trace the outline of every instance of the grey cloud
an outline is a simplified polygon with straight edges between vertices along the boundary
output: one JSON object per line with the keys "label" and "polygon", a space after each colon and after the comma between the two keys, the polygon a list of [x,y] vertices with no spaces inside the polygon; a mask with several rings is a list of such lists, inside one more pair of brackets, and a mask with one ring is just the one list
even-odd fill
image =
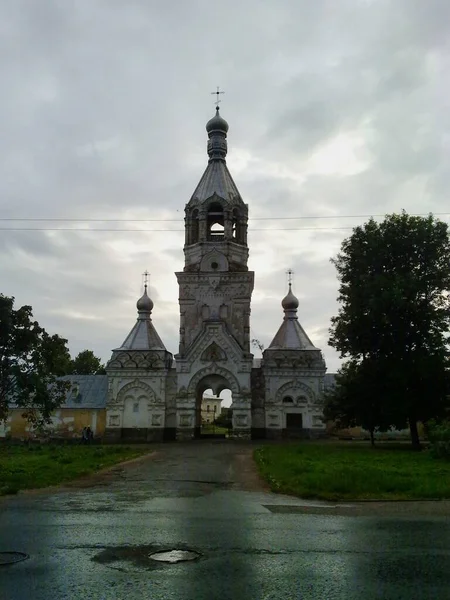
{"label": "grey cloud", "polygon": [[[273,217],[273,221],[250,221],[251,261],[258,266],[251,325],[268,345],[282,319],[280,302],[285,286],[284,270],[290,265],[296,272],[295,286],[301,302],[299,313],[302,324],[324,351],[330,366],[339,363],[334,351],[326,347],[329,318],[336,313],[337,282],[329,258],[351,230],[260,232],[259,228],[354,226],[364,219],[281,221],[274,217],[382,213],[405,209],[411,212],[447,211],[448,176],[445,132],[449,130],[447,74],[449,62],[448,28],[450,5],[447,0],[303,1],[215,3],[204,0],[161,2],[111,0],[37,3],[31,0],[9,0],[1,6],[0,67],[4,81],[0,114],[2,158],[0,165],[0,217],[144,218],[180,218],[176,223],[146,223],[144,227],[183,229],[183,209],[206,165],[206,122],[214,111],[212,92],[219,83],[225,90],[222,114],[229,122],[230,158],[241,152],[250,156],[249,167],[234,176],[252,216]],[[178,334],[177,291],[173,272],[183,268],[183,234],[147,233],[0,233],[0,278],[3,292],[33,306],[38,321],[69,338],[72,351],[90,347],[106,360],[111,349],[121,343],[133,324],[142,271],[150,268],[155,325],[169,350],[176,351]],[[366,170],[353,175],[304,173],[307,159],[334,136],[354,131],[363,138],[369,158]],[[273,164],[289,167],[289,173],[305,174],[303,181],[272,170]],[[116,224],[130,230],[140,224]]]}

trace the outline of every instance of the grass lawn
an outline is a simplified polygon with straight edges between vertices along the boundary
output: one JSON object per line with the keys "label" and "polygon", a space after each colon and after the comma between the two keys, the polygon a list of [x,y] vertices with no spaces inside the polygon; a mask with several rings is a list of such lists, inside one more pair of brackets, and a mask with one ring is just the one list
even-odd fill
{"label": "grass lawn", "polygon": [[133,447],[117,445],[106,446],[58,445],[37,445],[17,446],[0,445],[0,495],[15,493],[23,489],[39,488],[57,484],[90,474],[119,462],[137,457],[150,451],[145,447]]}
{"label": "grass lawn", "polygon": [[212,424],[210,425],[206,425],[201,427],[201,433],[206,434],[213,434],[211,433],[220,434],[226,434],[228,433],[228,429],[224,427],[216,425],[214,428]]}
{"label": "grass lawn", "polygon": [[354,442],[349,444],[304,442],[262,446],[255,451],[255,458],[261,475],[267,480],[273,491],[290,494],[306,498],[314,498],[326,500],[354,500],[377,499],[401,500],[412,499],[437,499],[450,498],[450,461],[434,459],[427,450],[415,452],[410,449],[409,445],[389,444],[380,444],[372,449],[368,443]]}

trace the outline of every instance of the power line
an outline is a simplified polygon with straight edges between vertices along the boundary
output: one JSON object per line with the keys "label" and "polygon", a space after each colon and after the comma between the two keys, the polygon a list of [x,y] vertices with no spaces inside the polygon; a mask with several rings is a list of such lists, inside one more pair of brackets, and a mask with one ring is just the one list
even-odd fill
{"label": "power line", "polygon": [[[139,218],[141,219],[124,219],[120,218],[114,219],[84,218],[56,218],[52,217],[46,218],[38,217],[40,218],[0,217],[0,221],[9,222],[125,222],[180,222],[181,218],[149,219]],[[357,218],[385,217],[386,214],[365,214],[361,215],[322,215],[312,216],[308,215],[304,216],[272,217],[248,217],[252,221],[263,221],[267,220],[271,221],[278,220],[330,219]],[[450,212],[440,212],[431,214],[436,216],[449,216]],[[428,216],[429,213],[409,213],[413,216]]]}
{"label": "power line", "polygon": [[[31,228],[0,227],[0,231],[38,231],[42,232],[49,231],[80,232],[131,232],[135,233],[142,232],[180,232],[184,233],[185,229],[152,229],[106,228],[41,228],[37,227]],[[353,229],[353,226],[349,226],[345,227],[311,227],[289,228],[250,228],[249,233],[256,231],[276,232],[283,231],[303,231],[307,230],[314,231],[320,230],[324,231],[335,230],[346,230]]]}

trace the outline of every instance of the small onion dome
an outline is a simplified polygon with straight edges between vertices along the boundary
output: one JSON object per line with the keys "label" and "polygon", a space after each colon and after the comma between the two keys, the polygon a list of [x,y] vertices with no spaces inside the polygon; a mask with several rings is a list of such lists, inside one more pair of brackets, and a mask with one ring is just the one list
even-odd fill
{"label": "small onion dome", "polygon": [[139,312],[146,312],[150,313],[152,311],[154,304],[153,302],[147,294],[147,285],[145,285],[144,288],[144,293],[140,299],[138,300],[136,305]]}
{"label": "small onion dome", "polygon": [[289,282],[289,289],[288,293],[283,299],[281,303],[284,310],[297,310],[299,305],[299,302],[296,296],[292,293],[291,285]]}
{"label": "small onion dome", "polygon": [[226,120],[221,117],[219,113],[219,107],[216,107],[216,115],[207,122],[206,126],[206,130],[209,134],[214,131],[221,131],[226,134],[228,132],[229,126]]}

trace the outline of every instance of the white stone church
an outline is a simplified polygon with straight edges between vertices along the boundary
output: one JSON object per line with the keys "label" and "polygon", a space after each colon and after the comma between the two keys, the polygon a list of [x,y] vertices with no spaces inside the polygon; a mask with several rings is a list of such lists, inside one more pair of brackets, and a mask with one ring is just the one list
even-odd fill
{"label": "white stone church", "polygon": [[281,325],[261,359],[255,359],[251,351],[250,326],[251,299],[254,283],[254,272],[248,270],[249,249],[247,243],[248,206],[243,201],[226,165],[228,123],[221,117],[217,106],[216,114],[206,125],[208,136],[208,165],[185,209],[185,267],[176,274],[179,286],[180,336],[178,353],[174,356],[167,350],[156,329],[151,317],[153,303],[146,290],[137,303],[138,319],[121,346],[114,350],[107,367],[108,387],[105,436],[107,440],[131,439],[149,441],[192,439],[199,436],[201,424],[201,404],[204,391],[211,390],[216,396],[227,388],[232,394],[233,436],[239,438],[274,438],[319,435],[325,431],[322,415],[321,398],[326,367],[321,351],[313,345],[297,318],[298,301],[290,288],[281,303],[284,313]]}

